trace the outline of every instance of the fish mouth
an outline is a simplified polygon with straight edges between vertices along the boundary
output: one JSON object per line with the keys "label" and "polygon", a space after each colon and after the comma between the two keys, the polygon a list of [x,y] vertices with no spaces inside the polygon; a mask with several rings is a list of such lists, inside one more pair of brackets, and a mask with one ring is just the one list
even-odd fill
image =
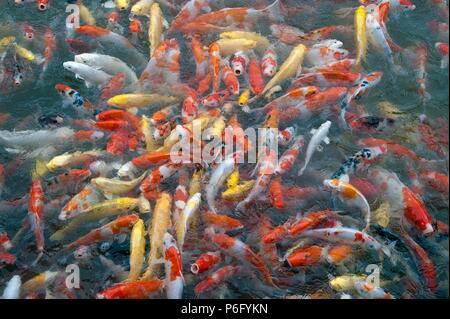
{"label": "fish mouth", "polygon": [[47,8],[48,7],[44,4],[40,4],[38,8],[39,8],[40,11],[45,11]]}
{"label": "fish mouth", "polygon": [[423,231],[422,230],[423,235],[425,235],[433,232],[434,230],[431,224],[429,223],[428,223]]}

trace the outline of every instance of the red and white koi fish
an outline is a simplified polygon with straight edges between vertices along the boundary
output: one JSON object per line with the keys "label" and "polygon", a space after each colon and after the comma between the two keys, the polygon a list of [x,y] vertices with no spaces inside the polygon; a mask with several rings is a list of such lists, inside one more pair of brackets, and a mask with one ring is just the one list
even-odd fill
{"label": "red and white koi fish", "polygon": [[0,232],[0,251],[9,251],[12,247],[13,246],[6,232]]}
{"label": "red and white koi fish", "polygon": [[208,252],[199,256],[195,262],[191,265],[191,272],[194,274],[200,274],[210,269],[216,265],[221,261],[220,252]]}
{"label": "red and white koi fish", "polygon": [[402,183],[396,174],[382,168],[377,168],[369,169],[368,177],[380,190],[387,198],[394,212],[402,212],[402,217],[413,227],[419,230],[424,235],[433,232],[432,221],[429,214],[420,198],[411,191],[407,186]]}
{"label": "red and white koi fish", "polygon": [[283,19],[281,15],[280,5],[280,1],[276,0],[270,5],[263,9],[259,10],[252,8],[240,7],[230,8],[226,8],[216,11],[208,13],[203,14],[197,17],[193,21],[193,23],[209,23],[213,21],[215,25],[226,26],[237,24],[250,23],[254,22],[258,19],[262,17],[267,17],[272,20],[279,21]]}
{"label": "red and white koi fish", "polygon": [[277,139],[279,145],[284,146],[288,145],[294,138],[295,134],[295,128],[291,126],[279,131]]}
{"label": "red and white koi fish", "polygon": [[209,95],[203,98],[201,102],[204,107],[207,108],[216,108],[220,106],[227,101],[231,93],[227,90],[223,90],[218,92]]}
{"label": "red and white koi fish", "polygon": [[432,261],[425,250],[417,243],[416,243],[404,229],[401,229],[401,233],[406,244],[409,248],[414,256],[417,267],[422,275],[426,284],[427,288],[434,294],[437,288],[438,288],[437,275],[434,265]]}
{"label": "red and white koi fish", "polygon": [[196,79],[198,80],[202,79],[207,75],[209,66],[208,65],[208,60],[206,59],[206,55],[203,49],[203,47],[199,39],[195,36],[193,36],[191,40],[191,48],[195,62],[196,62]]}
{"label": "red and white koi fish", "polygon": [[242,51],[237,51],[232,57],[230,63],[231,67],[233,70],[235,75],[238,76],[244,75],[246,71],[249,64],[249,57]]}
{"label": "red and white koi fish", "polygon": [[445,69],[448,68],[449,64],[449,44],[447,43],[438,42],[434,44],[436,49],[437,50],[441,57],[441,63],[440,65],[441,69]]}
{"label": "red and white koi fish", "polygon": [[300,234],[309,229],[317,227],[321,222],[327,218],[336,216],[337,212],[328,210],[323,211],[311,212],[297,221],[291,224],[287,224],[287,230],[291,236],[296,236]]}
{"label": "red and white koi fish", "polygon": [[199,109],[197,100],[198,96],[196,92],[193,89],[186,97],[183,102],[182,107],[181,116],[182,114],[182,121],[185,123],[191,122],[193,119],[197,117],[199,113]]}
{"label": "red and white koi fish", "polygon": [[44,11],[48,9],[49,5],[49,0],[37,0],[38,8],[40,11]]}
{"label": "red and white koi fish", "polygon": [[305,73],[313,73],[321,71],[349,71],[352,66],[356,63],[356,59],[351,59],[348,58],[327,64],[317,66],[309,68],[304,68],[303,71]]}
{"label": "red and white koi fish", "polygon": [[304,145],[305,141],[304,136],[300,135],[295,139],[295,140],[293,144],[290,149],[286,150],[280,158],[274,172],[277,175],[282,175],[289,171],[293,166],[298,156]]}
{"label": "red and white koi fish", "polygon": [[152,153],[147,153],[140,156],[136,157],[129,162],[128,162],[121,167],[118,172],[118,176],[122,177],[131,176],[135,175],[139,169],[145,170],[151,167],[151,166],[161,164],[168,161],[170,159],[171,153],[167,152],[150,152]]}
{"label": "red and white koi fish", "polygon": [[322,65],[327,64],[333,63],[346,58],[349,53],[348,51],[339,47],[333,46],[325,46],[317,45],[310,48],[307,53],[305,57],[305,61],[314,66]]}
{"label": "red and white koi fish", "polygon": [[341,243],[356,246],[360,246],[364,248],[372,251],[381,252],[385,253],[388,257],[392,255],[389,248],[383,245],[378,241],[374,238],[366,233],[366,232],[344,227],[336,227],[334,228],[311,229],[303,232],[301,236],[310,238],[314,238],[336,243]]}
{"label": "red and white koi fish", "polygon": [[249,263],[255,267],[263,276],[267,283],[273,286],[274,284],[272,277],[267,267],[263,261],[259,256],[255,254],[251,248],[241,241],[235,238],[229,236],[225,234],[215,234],[211,236],[212,242],[219,246],[225,253],[230,255],[244,262]]}
{"label": "red and white koi fish", "polygon": [[422,159],[412,151],[406,147],[394,142],[381,139],[377,138],[367,138],[363,139],[357,140],[357,144],[361,146],[371,148],[378,147],[383,154],[390,152],[396,155],[409,158],[414,161],[419,161]]}
{"label": "red and white koi fish", "polygon": [[96,299],[147,299],[162,289],[164,285],[164,280],[154,279],[156,280],[143,280],[130,282],[120,283],[108,288],[101,292],[96,295]]}
{"label": "red and white koi fish", "polygon": [[291,85],[288,90],[304,86],[309,86],[316,85],[320,87],[333,87],[337,86],[346,87],[353,86],[356,82],[360,80],[361,74],[348,71],[338,71],[333,70],[329,71],[321,71],[313,73],[309,73],[303,74],[298,77],[292,81]]}
{"label": "red and white koi fish", "polygon": [[350,257],[353,251],[351,246],[347,245],[342,245],[322,247],[315,245],[307,247],[300,248],[285,256],[286,261],[290,267],[302,267],[316,265],[323,261],[336,265],[344,261],[349,257]]}
{"label": "red and white koi fish", "polygon": [[242,268],[238,266],[234,266],[228,265],[230,266],[225,266],[219,269],[215,272],[213,274],[209,275],[203,280],[195,286],[194,291],[197,295],[208,291],[214,288],[223,283],[228,279],[234,275],[242,270]]}
{"label": "red and white koi fish", "polygon": [[292,106],[288,106],[287,109],[280,113],[280,120],[290,122],[296,119],[302,118],[300,119],[304,120],[309,119],[313,114],[321,111],[325,111],[327,107],[330,107],[339,103],[347,93],[347,88],[343,87],[332,87],[323,91],[317,92],[317,94],[312,95],[307,98],[301,103],[296,104]]}
{"label": "red and white koi fish", "polygon": [[113,221],[99,228],[93,230],[68,245],[67,245],[66,249],[73,249],[79,246],[84,245],[89,245],[98,241],[106,240],[110,238],[115,235],[124,234],[129,233],[134,224],[139,220],[139,216],[134,214],[131,215],[119,217]]}
{"label": "red and white koi fish", "polygon": [[282,114],[286,109],[292,106],[299,106],[309,98],[319,93],[320,92],[320,88],[312,86],[308,86],[306,87],[301,87],[290,91],[284,95],[277,98],[267,104],[262,108],[257,109],[253,109],[252,112],[259,111],[263,111],[267,113],[271,111],[275,108],[279,108]]}
{"label": "red and white koi fish", "polygon": [[222,80],[226,87],[228,91],[231,95],[239,95],[240,88],[239,81],[235,73],[232,68],[228,65],[228,62],[226,62],[222,64],[221,72]]}
{"label": "red and white koi fish", "polygon": [[156,191],[159,186],[170,177],[174,175],[177,171],[180,165],[169,162],[169,163],[163,165],[155,169],[145,178],[140,187],[140,189],[145,196],[150,199],[154,191]]}
{"label": "red and white koi fish", "polygon": [[186,170],[181,169],[178,174],[178,185],[175,190],[173,198],[173,215],[174,225],[177,222],[180,214],[184,209],[189,198],[188,185],[188,175]]}
{"label": "red and white koi fish", "polygon": [[359,101],[367,92],[378,84],[381,80],[382,72],[378,71],[377,72],[373,72],[369,74],[362,78],[360,82],[350,89],[347,95],[341,103],[341,118],[345,124],[346,123],[345,114],[346,111],[352,101]]}
{"label": "red and white koi fish", "polygon": [[214,42],[210,47],[209,49],[210,67],[213,84],[213,92],[217,92],[219,90],[220,84],[220,70],[221,56],[221,52],[220,47],[218,43]]}
{"label": "red and white koi fish", "polygon": [[181,255],[175,240],[169,233],[165,233],[163,241],[164,249],[164,254],[165,274],[166,278],[165,283],[166,294],[168,299],[181,299],[183,294],[184,278],[183,279],[182,266]]}
{"label": "red and white koi fish", "polygon": [[[186,3],[173,20],[167,32],[170,34],[188,23],[193,21],[199,14],[202,10],[206,11],[210,10],[209,4],[209,0],[190,0],[186,2]],[[211,21],[216,21],[214,20],[208,20]]]}
{"label": "red and white koi fish", "polygon": [[278,56],[276,52],[275,48],[272,44],[266,50],[262,58],[262,62],[261,66],[263,75],[266,77],[272,77],[276,74],[278,66]]}
{"label": "red and white koi fish", "polygon": [[44,214],[44,205],[45,197],[42,185],[38,178],[34,178],[32,182],[29,199],[28,208],[28,214],[30,225],[34,232],[36,243],[36,247],[39,253],[42,253],[44,249],[44,234],[43,230]]}

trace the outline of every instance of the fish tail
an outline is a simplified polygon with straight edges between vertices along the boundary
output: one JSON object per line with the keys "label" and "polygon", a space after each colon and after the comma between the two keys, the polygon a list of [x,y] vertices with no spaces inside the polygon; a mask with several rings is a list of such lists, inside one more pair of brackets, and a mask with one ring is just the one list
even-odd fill
{"label": "fish tail", "polygon": [[270,20],[279,22],[283,22],[284,20],[284,18],[282,12],[281,2],[278,0],[277,0],[262,10],[261,12],[268,13],[268,16]]}

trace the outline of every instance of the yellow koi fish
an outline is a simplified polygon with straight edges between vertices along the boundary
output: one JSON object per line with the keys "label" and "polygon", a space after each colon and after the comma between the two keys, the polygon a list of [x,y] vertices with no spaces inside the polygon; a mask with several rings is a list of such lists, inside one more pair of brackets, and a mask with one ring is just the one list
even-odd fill
{"label": "yellow koi fish", "polygon": [[148,107],[162,107],[167,106],[174,103],[178,101],[177,97],[161,95],[159,94],[147,94],[134,93],[130,94],[125,94],[117,95],[109,99],[106,103],[110,106],[126,109]]}
{"label": "yellow koi fish", "polygon": [[356,59],[355,66],[358,67],[360,66],[362,60],[365,60],[366,56],[367,48],[366,25],[366,12],[364,6],[360,6],[355,12],[354,20],[355,30],[355,38],[357,50],[357,54]]}
{"label": "yellow koi fish", "polygon": [[128,281],[137,281],[141,273],[144,262],[145,247],[146,243],[145,236],[144,221],[140,218],[134,225],[132,229],[130,241],[130,269],[128,279]]}
{"label": "yellow koi fish", "polygon": [[166,193],[162,193],[156,203],[149,231],[150,245],[150,251],[147,263],[147,268],[141,279],[144,280],[151,280],[155,275],[159,265],[157,262],[162,256],[164,235],[170,226],[171,222],[171,215],[172,199],[170,194]]}
{"label": "yellow koi fish", "polygon": [[301,72],[301,65],[305,56],[306,48],[303,44],[299,44],[299,45],[292,49],[288,57],[284,62],[277,73],[275,75],[266,85],[264,89],[261,93],[262,96],[267,93],[271,89],[286,79],[292,77]]}

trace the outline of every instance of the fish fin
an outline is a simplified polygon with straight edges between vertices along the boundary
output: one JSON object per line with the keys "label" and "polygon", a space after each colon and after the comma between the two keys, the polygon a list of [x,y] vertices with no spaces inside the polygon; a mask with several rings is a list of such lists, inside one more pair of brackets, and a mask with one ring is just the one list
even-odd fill
{"label": "fish fin", "polygon": [[325,144],[330,144],[330,140],[328,136],[324,137],[323,141],[324,141]]}
{"label": "fish fin", "polygon": [[382,246],[382,250],[384,254],[388,257],[390,257],[393,264],[395,265],[397,261],[397,260],[393,253],[393,250],[397,242],[398,241],[394,241],[392,242],[386,246]]}
{"label": "fish fin", "polygon": [[340,17],[343,18],[344,18],[348,16],[353,13],[353,11],[357,8],[351,7],[345,7],[347,8],[342,8],[335,10],[335,14]]}
{"label": "fish fin", "polygon": [[113,194],[108,192],[104,192],[103,195],[104,195],[106,199],[110,200],[114,198],[114,195]]}
{"label": "fish fin", "polygon": [[20,149],[10,148],[4,148],[5,151],[11,154],[22,154],[26,151]]}
{"label": "fish fin", "polygon": [[37,178],[42,177],[48,170],[47,165],[46,167],[46,162],[42,160],[36,160],[35,168],[34,172],[35,172]]}
{"label": "fish fin", "polygon": [[341,181],[347,183],[349,183],[349,178],[348,174],[344,174],[338,179]]}
{"label": "fish fin", "polygon": [[124,243],[127,239],[128,238],[128,234],[121,234],[116,237],[117,238],[117,242],[120,244]]}
{"label": "fish fin", "polygon": [[262,10],[261,11],[261,12],[268,13],[268,18],[273,21],[279,22],[283,22],[284,20],[284,16],[283,18],[281,4],[280,0],[275,0],[274,2]]}
{"label": "fish fin", "polygon": [[159,258],[154,260],[151,262],[151,266],[152,265],[164,264],[165,262],[164,258]]}
{"label": "fish fin", "polygon": [[322,145],[318,145],[316,148],[316,149],[318,152],[322,152],[323,150],[323,146]]}
{"label": "fish fin", "polygon": [[[162,24],[165,29],[168,29],[170,25],[169,25],[168,21],[164,18],[162,20]],[[164,36],[162,35],[161,35],[162,37]]]}
{"label": "fish fin", "polygon": [[138,109],[135,107],[131,108],[130,107],[127,111],[136,115],[138,113]]}
{"label": "fish fin", "polygon": [[313,135],[317,132],[317,129],[313,128],[312,130],[311,128],[310,134]]}
{"label": "fish fin", "polygon": [[[151,211],[151,205],[149,201],[142,195],[139,198],[139,212],[142,213],[150,213]],[[145,173],[140,177],[145,177]]]}

